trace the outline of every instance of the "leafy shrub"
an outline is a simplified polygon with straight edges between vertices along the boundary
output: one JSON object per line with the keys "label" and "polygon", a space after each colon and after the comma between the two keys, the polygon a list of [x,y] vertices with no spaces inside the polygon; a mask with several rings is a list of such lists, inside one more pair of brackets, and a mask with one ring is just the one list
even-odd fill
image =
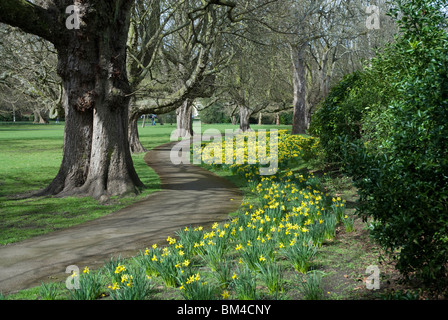
{"label": "leafy shrub", "polygon": [[314,113],[310,128],[310,133],[319,136],[321,146],[325,153],[325,159],[329,162],[340,162],[342,151],[342,137],[347,137],[351,140],[356,139],[360,139],[361,135],[361,129],[360,125],[362,117],[361,105],[356,103],[350,103],[349,98],[352,89],[360,87],[360,83],[362,76],[362,72],[355,72],[344,77],[338,85],[331,90],[329,96],[324,101],[318,110]]}
{"label": "leafy shrub", "polygon": [[384,53],[371,61],[370,65],[361,70],[345,76],[330,92],[329,96],[324,100],[314,115],[310,127],[310,133],[319,137],[321,146],[324,152],[323,156],[327,163],[345,164],[344,154],[345,146],[353,142],[362,141],[369,144],[374,138],[383,137],[389,127],[386,123],[389,119],[383,116],[393,96],[397,98],[400,94],[393,84],[395,74],[387,74],[390,68],[407,68],[407,63],[397,63],[401,58],[389,52],[391,48],[387,48]]}
{"label": "leafy shrub", "polygon": [[436,290],[442,290],[445,284],[441,279],[446,276],[448,257],[448,125],[448,37],[446,31],[446,18],[441,8],[448,6],[448,1],[413,0],[409,1],[396,1],[396,8],[391,12],[396,16],[401,13],[402,17],[399,21],[403,35],[372,65],[386,74],[394,93],[388,104],[381,106],[381,115],[371,112],[363,118],[365,131],[360,139],[344,139],[340,149],[343,162],[358,188],[360,197],[359,213],[365,218],[373,218],[371,235],[397,258],[397,268],[405,276],[414,275]]}

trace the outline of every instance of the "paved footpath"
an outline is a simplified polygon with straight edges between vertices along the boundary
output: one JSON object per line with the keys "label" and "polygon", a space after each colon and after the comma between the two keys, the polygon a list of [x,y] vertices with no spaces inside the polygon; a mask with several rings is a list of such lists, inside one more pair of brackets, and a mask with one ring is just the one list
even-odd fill
{"label": "paved footpath", "polygon": [[170,152],[174,142],[156,148],[146,154],[145,161],[161,178],[162,190],[151,194],[149,199],[136,203],[119,211],[93,221],[10,245],[0,246],[0,292],[5,294],[32,287],[48,280],[64,280],[70,275],[65,273],[67,266],[76,265],[81,271],[86,265],[92,269],[101,265],[113,256],[131,257],[155,243],[166,243],[167,236],[175,236],[175,231],[190,225],[209,225],[214,222],[225,220],[230,212],[236,211],[242,200],[242,195],[238,188],[226,180],[196,166],[187,164],[173,165],[170,159]]}

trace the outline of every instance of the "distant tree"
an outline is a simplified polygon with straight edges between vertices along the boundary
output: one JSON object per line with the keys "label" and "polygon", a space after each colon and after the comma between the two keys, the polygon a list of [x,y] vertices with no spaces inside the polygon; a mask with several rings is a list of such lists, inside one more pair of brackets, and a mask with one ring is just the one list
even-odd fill
{"label": "distant tree", "polygon": [[[0,50],[2,58],[0,62],[0,72],[1,78],[0,85],[5,93],[0,96],[6,106],[10,105],[9,108],[15,114],[18,112],[30,112],[34,113],[34,122],[47,123],[49,118],[63,117],[64,113],[61,102],[62,96],[62,83],[56,71],[57,61],[57,57],[53,46],[47,41],[36,36],[24,33],[19,29],[4,25],[1,25],[0,30],[2,36],[0,42]],[[16,103],[11,102],[17,99]]]}
{"label": "distant tree", "polygon": [[[330,87],[345,74],[362,67],[362,60],[374,56],[373,48],[381,43],[379,39],[383,38],[386,43],[391,37],[382,37],[389,32],[384,29],[376,32],[368,29],[366,23],[369,16],[366,11],[370,4],[364,1],[296,0],[289,0],[281,3],[276,3],[268,14],[267,22],[263,24],[269,29],[278,34],[279,40],[289,46],[292,75],[293,110],[294,110],[292,134],[304,134],[308,128],[312,110],[320,101],[328,95]],[[383,21],[384,14],[379,18]],[[370,41],[362,42],[365,38]],[[332,81],[336,75],[336,81]],[[281,10],[283,6],[286,10]]]}
{"label": "distant tree", "polygon": [[290,108],[290,93],[292,86],[289,69],[285,63],[285,45],[277,41],[276,35],[266,28],[254,17],[250,16],[239,22],[238,29],[234,29],[228,40],[228,45],[233,48],[234,55],[230,65],[217,76],[217,84],[225,93],[223,99],[231,109],[230,115],[231,119],[239,118],[241,132],[250,131],[250,118],[262,112],[271,113]]}
{"label": "distant tree", "polygon": [[150,113],[161,114],[176,110],[179,137],[192,135],[191,110],[193,102],[197,97],[206,97],[211,95],[214,81],[214,74],[218,69],[219,65],[227,60],[226,53],[215,56],[217,35],[228,23],[226,10],[212,4],[194,0],[184,1],[153,1],[141,1],[136,5],[129,40],[129,71],[132,87],[132,99],[130,107],[130,129],[129,133],[131,150],[137,152],[145,151],[138,138],[136,122],[141,115]]}
{"label": "distant tree", "polygon": [[[133,166],[128,138],[129,130],[129,106],[133,93],[127,72],[129,35],[132,9],[135,2],[131,0],[38,0],[33,2],[22,0],[1,0],[0,5],[0,22],[19,28],[28,33],[36,35],[52,43],[57,53],[58,62],[57,71],[62,80],[62,105],[65,112],[65,130],[63,158],[58,174],[48,187],[38,194],[63,196],[76,195],[85,195],[97,198],[137,193],[144,187]],[[225,14],[232,20],[238,16],[237,3],[214,0],[196,2],[190,16],[193,22],[195,16],[209,16],[214,6],[222,6]],[[162,100],[181,101],[182,92],[188,92],[192,83],[188,81],[178,94],[165,96]],[[197,76],[207,65],[200,62],[191,77]],[[152,69],[144,65],[141,72],[150,74]],[[200,33],[207,35],[209,28],[200,26]],[[198,59],[206,55],[206,51],[202,48],[197,55]],[[163,110],[156,99],[156,112],[170,111]],[[159,21],[154,22],[150,17],[150,24],[158,25]]]}

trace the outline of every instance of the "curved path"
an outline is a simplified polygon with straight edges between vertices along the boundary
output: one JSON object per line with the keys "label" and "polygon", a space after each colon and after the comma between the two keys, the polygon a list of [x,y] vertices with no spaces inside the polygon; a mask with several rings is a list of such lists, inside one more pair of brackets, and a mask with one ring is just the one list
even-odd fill
{"label": "curved path", "polygon": [[174,236],[175,231],[189,225],[209,225],[214,222],[225,220],[230,212],[236,211],[242,200],[242,195],[239,189],[228,181],[194,165],[173,165],[170,159],[170,152],[174,142],[156,148],[146,154],[145,161],[161,178],[162,190],[151,194],[150,198],[132,205],[102,218],[67,229],[40,236],[21,242],[0,247],[0,291],[5,294],[39,285],[41,281],[52,280],[64,280],[70,275],[64,272],[69,265],[77,265],[81,270],[86,266],[92,268],[100,266],[112,256],[131,257],[155,243],[165,243],[168,235]]}

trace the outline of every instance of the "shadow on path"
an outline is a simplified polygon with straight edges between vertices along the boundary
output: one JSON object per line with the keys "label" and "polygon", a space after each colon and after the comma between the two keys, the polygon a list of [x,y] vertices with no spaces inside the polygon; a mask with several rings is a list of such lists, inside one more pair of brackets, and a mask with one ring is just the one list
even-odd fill
{"label": "shadow on path", "polygon": [[13,244],[0,247],[0,292],[7,294],[35,286],[48,279],[65,281],[69,274],[65,273],[67,266],[76,264],[81,270],[86,266],[92,268],[100,266],[112,256],[131,257],[155,243],[166,244],[167,235],[174,236],[174,232],[186,226],[200,225],[207,226],[214,222],[226,220],[229,213],[238,210],[242,200],[242,195],[239,189],[228,181],[194,165],[173,165],[170,159],[171,147],[176,143],[169,143],[156,148],[146,154],[145,161],[161,178],[162,190],[151,194],[150,198],[132,205],[109,215],[68,229],[58,231]]}

